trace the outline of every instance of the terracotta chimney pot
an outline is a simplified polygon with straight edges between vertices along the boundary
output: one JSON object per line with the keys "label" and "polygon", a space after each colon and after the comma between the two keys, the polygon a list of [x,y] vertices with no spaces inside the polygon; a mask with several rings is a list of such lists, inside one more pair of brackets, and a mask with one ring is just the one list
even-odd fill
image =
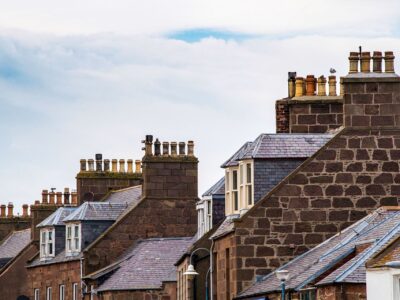
{"label": "terracotta chimney pot", "polygon": [[129,173],[133,173],[133,161],[132,159],[128,159],[127,162],[127,172]]}
{"label": "terracotta chimney pot", "polygon": [[28,208],[29,208],[28,204],[23,204],[22,208],[23,208],[22,218],[23,217],[28,217]]}
{"label": "terracotta chimney pot", "polygon": [[306,80],[306,95],[309,96],[314,96],[315,94],[315,85],[316,81],[314,76],[312,75],[307,75]]}
{"label": "terracotta chimney pot", "polygon": [[116,159],[112,159],[112,169],[111,171],[116,173],[117,171],[118,173],[118,166],[117,168],[118,160]]}
{"label": "terracotta chimney pot", "polygon": [[326,79],[323,75],[318,78],[318,96],[326,96]]}
{"label": "terracotta chimney pot", "polygon": [[382,52],[376,51],[373,52],[373,58],[372,56],[373,62],[373,72],[377,73],[381,73],[382,71]]}
{"label": "terracotta chimney pot", "polygon": [[299,97],[303,96],[304,92],[303,90],[304,88],[303,81],[304,81],[303,77],[296,77],[296,81],[295,83],[296,87],[295,92],[295,97]]}
{"label": "terracotta chimney pot", "polygon": [[329,96],[337,96],[336,87],[336,76],[332,75],[328,77],[329,91]]}
{"label": "terracotta chimney pot", "polygon": [[13,203],[9,202],[7,207],[8,209],[7,216],[8,218],[12,218],[13,216],[13,210],[14,206]]}
{"label": "terracotta chimney pot", "polygon": [[0,217],[5,218],[6,216],[6,205],[4,204],[3,203],[0,207]]}
{"label": "terracotta chimney pot", "polygon": [[141,173],[141,161],[139,160],[135,160],[135,173]]}

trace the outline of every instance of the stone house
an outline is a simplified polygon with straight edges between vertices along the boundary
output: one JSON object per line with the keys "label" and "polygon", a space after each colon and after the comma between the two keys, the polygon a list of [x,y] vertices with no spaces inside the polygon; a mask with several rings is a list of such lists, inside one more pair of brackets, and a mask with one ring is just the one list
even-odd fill
{"label": "stone house", "polygon": [[[400,216],[399,207],[381,207],[357,222],[351,225],[315,247],[282,266],[278,270],[288,270],[289,278],[285,283],[287,296],[291,299],[367,299],[366,291],[366,271],[365,264],[371,259],[387,247],[388,243],[398,240],[400,236],[400,228],[399,224]],[[261,278],[234,299],[280,299],[281,285],[274,271]],[[380,291],[376,284],[383,282],[379,280],[375,283],[375,290]],[[368,299],[379,299],[374,296]],[[381,299],[396,299],[385,297]]]}
{"label": "stone house", "polygon": [[[293,126],[301,120],[306,123],[304,131],[309,133],[311,125],[325,123],[324,128],[337,127],[340,114],[337,102],[343,102],[343,116],[344,126],[330,131],[333,137],[267,193],[245,213],[233,220],[224,234],[214,239],[214,252],[216,256],[216,268],[213,275],[215,282],[216,299],[232,299],[255,282],[254,281],[312,248],[382,205],[398,205],[399,185],[398,175],[399,169],[400,125],[398,115],[400,92],[400,80],[393,70],[393,52],[385,52],[385,72],[381,73],[382,57],[381,52],[374,52],[372,73],[370,69],[371,56],[366,52],[361,55],[361,71],[358,70],[359,53],[350,53],[350,74],[341,78],[341,99],[336,97],[336,80],[331,76],[329,82],[329,96],[326,96],[324,77],[317,80],[311,76],[307,76],[306,85],[302,77],[296,77],[294,87],[289,84],[290,95],[294,95],[296,107],[304,98],[303,108],[277,110],[278,115],[283,111],[287,116],[278,120],[282,129],[294,131]],[[334,96],[336,116],[332,117],[331,96]],[[319,107],[326,97],[328,101],[324,109]],[[325,122],[319,114],[327,116]],[[313,109],[314,104],[318,104],[319,109]],[[318,81],[318,95],[315,94]],[[290,104],[291,99],[285,99]],[[303,130],[296,127],[296,131]]]}

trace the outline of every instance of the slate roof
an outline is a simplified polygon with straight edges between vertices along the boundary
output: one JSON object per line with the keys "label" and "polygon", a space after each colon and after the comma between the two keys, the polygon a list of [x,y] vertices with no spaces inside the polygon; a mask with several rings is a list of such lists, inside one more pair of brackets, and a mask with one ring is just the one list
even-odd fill
{"label": "slate roof", "polygon": [[[319,245],[294,259],[278,269],[284,269],[289,271],[290,277],[286,285],[288,289],[297,291],[310,285],[323,285],[335,283],[365,283],[365,265],[366,261],[379,251],[388,245],[392,241],[400,236],[400,210],[392,208],[388,208],[382,207]],[[266,294],[280,291],[280,284],[274,272],[267,275],[259,281],[254,284],[240,294],[237,298]],[[335,265],[349,258],[352,258],[338,268],[335,269]],[[329,270],[334,271],[321,279],[320,276]]]}
{"label": "slate roof", "polygon": [[395,242],[387,247],[387,248],[383,249],[381,253],[379,253],[374,257],[370,259],[367,263],[367,267],[370,268],[378,268],[385,267],[386,263],[394,261],[400,261],[400,238],[398,238]]}
{"label": "slate roof", "polygon": [[176,267],[174,264],[192,242],[192,237],[182,238],[156,238],[139,241],[134,247],[130,249],[123,260],[118,263],[118,268],[112,267],[113,273],[96,291],[101,292],[115,290],[130,290],[153,289],[158,289],[162,288],[162,283],[166,281],[176,281]]}
{"label": "slate roof", "polygon": [[307,158],[311,156],[329,141],[334,135],[329,133],[325,133],[323,134],[262,134],[257,137],[255,141],[246,143],[230,158],[220,167],[224,168],[237,165],[240,160],[247,159],[259,159],[282,158]]}
{"label": "slate roof", "polygon": [[33,267],[47,265],[72,261],[76,261],[81,259],[82,255],[82,253],[77,254],[79,255],[70,256],[66,256],[65,254],[65,250],[64,250],[59,253],[53,258],[48,260],[41,261],[40,258],[39,254],[26,266],[29,267]]}
{"label": "slate roof", "polygon": [[128,206],[128,204],[115,203],[105,202],[85,202],[80,206],[72,213],[62,220],[65,222],[76,221],[115,221]]}
{"label": "slate roof", "polygon": [[[3,265],[10,259],[16,256],[30,243],[31,237],[31,228],[23,230],[15,231],[11,233],[4,239],[0,245],[0,260],[3,261]],[[0,267],[2,267],[1,263]]]}
{"label": "slate roof", "polygon": [[221,179],[210,188],[202,195],[203,197],[207,196],[220,195],[225,195],[225,177],[222,177]]}
{"label": "slate roof", "polygon": [[140,184],[139,186],[135,186],[126,188],[119,190],[112,191],[103,198],[103,201],[113,203],[115,203],[133,205],[139,201],[141,199],[142,195],[142,187]]}
{"label": "slate roof", "polygon": [[60,207],[53,213],[36,226],[38,227],[38,228],[50,226],[55,226],[64,225],[63,220],[73,212],[79,208],[73,207]]}
{"label": "slate roof", "polygon": [[233,214],[235,215],[230,215],[225,218],[225,219],[210,238],[213,239],[215,239],[223,236],[233,231],[234,227],[234,219],[236,219],[240,217],[240,215],[238,214]]}

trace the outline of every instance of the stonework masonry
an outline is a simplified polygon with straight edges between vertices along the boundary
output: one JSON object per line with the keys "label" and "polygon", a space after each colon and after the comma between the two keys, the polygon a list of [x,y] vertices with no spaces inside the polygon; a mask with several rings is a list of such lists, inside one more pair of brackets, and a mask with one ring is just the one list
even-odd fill
{"label": "stonework masonry", "polygon": [[[233,232],[215,241],[215,251],[218,257],[217,270],[218,299],[230,299],[247,287],[260,275],[264,275],[325,240],[380,206],[397,206],[400,193],[400,177],[399,173],[400,153],[400,124],[398,118],[400,110],[400,79],[395,76],[366,76],[362,75],[343,77],[345,128],[339,130],[332,140],[289,175],[243,216],[235,221]],[[314,117],[303,131],[310,132],[310,126],[315,126]],[[307,115],[302,106],[296,118],[298,122],[301,115]],[[306,112],[310,113],[314,104],[310,104]],[[330,107],[326,112],[329,121],[331,113]],[[337,113],[340,114],[339,104],[335,104]],[[334,127],[340,125],[333,122]]]}

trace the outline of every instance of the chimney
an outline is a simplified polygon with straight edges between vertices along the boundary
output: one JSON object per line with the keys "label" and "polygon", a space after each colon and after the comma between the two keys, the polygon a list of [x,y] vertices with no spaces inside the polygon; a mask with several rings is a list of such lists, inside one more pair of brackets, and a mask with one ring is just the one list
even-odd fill
{"label": "chimney", "polygon": [[116,159],[112,159],[112,172],[117,173],[118,171],[118,166],[117,168],[118,160]]}
{"label": "chimney", "polygon": [[139,160],[135,160],[135,173],[141,173],[141,161]]}
{"label": "chimney", "polygon": [[382,52],[378,51],[374,51],[373,54],[372,61],[373,59],[373,72],[378,73],[382,73]]}
{"label": "chimney", "polygon": [[64,188],[64,204],[68,205],[69,203],[70,205],[70,195],[69,188]]}
{"label": "chimney", "polygon": [[293,98],[295,95],[296,87],[295,83],[296,79],[296,72],[288,72],[288,96],[289,98]]}
{"label": "chimney", "polygon": [[318,96],[326,96],[326,79],[323,75],[318,78]]}
{"label": "chimney", "polygon": [[49,193],[48,195],[48,190],[44,190],[46,189],[42,190],[42,202],[43,204],[47,204],[48,203],[48,199]]}
{"label": "chimney", "polygon": [[356,73],[358,72],[359,54],[358,52],[350,52],[349,58],[350,66],[349,70],[349,74]]}
{"label": "chimney", "polygon": [[52,188],[50,193],[49,194],[49,204],[50,204],[54,205],[55,203],[55,191],[54,193],[55,188]]}
{"label": "chimney", "polygon": [[96,164],[96,172],[101,172],[103,171],[102,166],[102,154],[95,154]]}
{"label": "chimney", "polygon": [[329,89],[329,96],[337,96],[336,89],[336,76],[332,75],[328,77],[329,81],[328,79]]}
{"label": "chimney", "polygon": [[303,81],[304,81],[303,77],[296,77],[295,86],[296,86],[295,93],[295,97],[300,97],[304,95],[304,86]]}
{"label": "chimney", "polygon": [[[381,67],[379,51],[375,51],[373,58],[373,67],[374,73],[366,75],[368,62],[364,61],[364,66],[361,73],[353,73],[343,77],[344,93],[344,123],[346,127],[361,128],[366,128],[380,130],[400,127],[400,77],[394,73],[393,67],[394,63],[394,59],[393,52],[385,52],[385,73],[378,74]],[[369,52],[363,52],[362,59],[366,60],[369,56]]]}
{"label": "chimney", "polygon": [[392,51],[389,51],[385,52],[385,58],[384,56],[385,64],[385,73],[395,73],[394,68],[394,60],[395,56],[394,56]]}
{"label": "chimney", "polygon": [[[111,190],[116,190],[138,185],[142,184],[142,176],[140,172],[136,173],[133,172],[133,159],[124,160],[126,159],[111,159],[111,171],[110,168],[110,159],[103,159],[103,155],[99,153],[95,155],[95,160],[92,159],[84,160],[88,162],[88,170],[84,172],[80,172],[76,175],[77,205],[79,205],[85,201],[99,201],[105,197],[109,192]],[[146,137],[149,143],[150,138]]]}
{"label": "chimney", "polygon": [[313,96],[315,95],[316,85],[316,80],[314,76],[315,75],[307,75],[306,80],[306,95],[309,96]]}
{"label": "chimney", "polygon": [[5,218],[6,216],[6,205],[4,204],[3,203],[0,207],[0,217]]}
{"label": "chimney", "polygon": [[57,192],[56,195],[56,203],[58,206],[62,206],[63,205],[62,196],[62,192]]}
{"label": "chimney", "polygon": [[361,55],[361,72],[365,73],[369,73],[370,71],[370,63],[371,59],[370,52],[362,52]]}
{"label": "chimney", "polygon": [[85,171],[88,169],[86,168],[87,164],[86,166],[87,162],[86,159],[81,159],[80,162],[80,171]]}
{"label": "chimney", "polygon": [[163,142],[162,147],[163,154],[164,156],[168,156],[169,154],[169,142]]}
{"label": "chimney", "polygon": [[[186,142],[179,142],[179,155],[177,154],[177,142],[170,142],[171,148],[171,156],[173,157],[157,154],[158,150],[154,149],[154,155],[150,156],[145,154],[142,160],[142,165],[143,183],[142,187],[143,191],[143,197],[161,199],[180,199],[197,198],[197,176],[198,160],[194,155],[194,145],[193,141],[188,141],[186,150]],[[162,143],[157,139],[154,145],[155,148]]]}
{"label": "chimney", "polygon": [[9,202],[7,208],[8,209],[7,216],[8,218],[12,218],[13,216],[13,210],[14,206],[12,202]]}
{"label": "chimney", "polygon": [[127,172],[129,173],[133,173],[133,161],[132,159],[128,159],[127,162]]}
{"label": "chimney", "polygon": [[23,210],[22,217],[27,217],[29,216],[28,212],[28,208],[29,208],[28,204],[23,204],[23,207],[22,205]]}
{"label": "chimney", "polygon": [[145,155],[153,155],[152,151],[153,137],[152,135],[146,135],[145,140],[142,142],[145,143]]}
{"label": "chimney", "polygon": [[73,206],[77,206],[78,205],[77,192],[71,192],[71,203]]}

